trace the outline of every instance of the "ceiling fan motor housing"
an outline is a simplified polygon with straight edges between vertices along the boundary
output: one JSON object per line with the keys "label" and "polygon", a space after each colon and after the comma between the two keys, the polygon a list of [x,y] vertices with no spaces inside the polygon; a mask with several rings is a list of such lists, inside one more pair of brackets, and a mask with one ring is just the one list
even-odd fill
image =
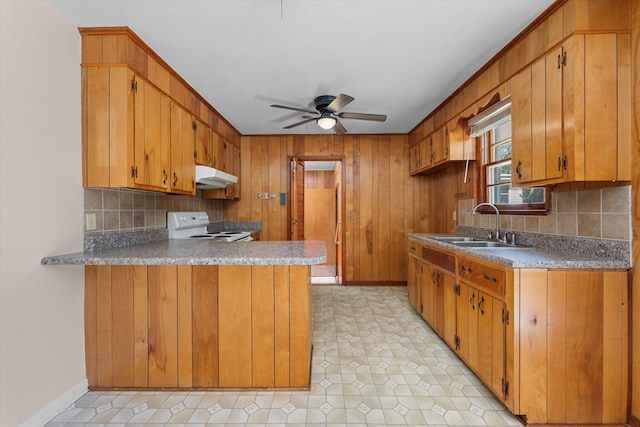
{"label": "ceiling fan motor housing", "polygon": [[314,103],[316,110],[322,113],[326,112],[329,105],[332,101],[336,99],[336,97],[331,95],[320,95],[314,99]]}

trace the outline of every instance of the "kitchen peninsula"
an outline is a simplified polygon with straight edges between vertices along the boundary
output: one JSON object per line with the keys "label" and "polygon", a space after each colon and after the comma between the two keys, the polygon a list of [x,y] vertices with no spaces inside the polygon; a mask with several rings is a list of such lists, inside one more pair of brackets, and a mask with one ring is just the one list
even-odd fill
{"label": "kitchen peninsula", "polygon": [[222,243],[210,240],[174,240],[170,239],[119,248],[47,257],[41,263],[48,265],[85,265],[85,359],[90,389],[182,389],[186,390],[227,388],[250,389],[304,389],[309,387],[311,354],[311,293],[309,279],[310,265],[322,263],[326,260],[326,245],[320,241],[262,241],[247,243]]}

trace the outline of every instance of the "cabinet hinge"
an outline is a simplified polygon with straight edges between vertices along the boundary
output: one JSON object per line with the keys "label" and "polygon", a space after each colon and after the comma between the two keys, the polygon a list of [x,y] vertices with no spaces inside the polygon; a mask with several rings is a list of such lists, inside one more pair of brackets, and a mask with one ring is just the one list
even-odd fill
{"label": "cabinet hinge", "polygon": [[567,62],[567,54],[565,50],[562,55],[562,65],[565,66],[566,66]]}
{"label": "cabinet hinge", "polygon": [[193,130],[197,130],[197,123],[194,121],[192,121],[192,128]]}
{"label": "cabinet hinge", "polygon": [[503,308],[502,311],[502,323],[506,325],[509,325],[509,311]]}
{"label": "cabinet hinge", "polygon": [[194,154],[194,159],[197,159],[197,150],[194,150],[193,156]]}
{"label": "cabinet hinge", "polygon": [[454,335],[454,341],[455,349],[458,350],[460,349],[460,337],[458,335]]}
{"label": "cabinet hinge", "polygon": [[132,178],[137,178],[137,166],[132,166],[131,169],[131,174]]}
{"label": "cabinet hinge", "polygon": [[137,82],[134,77],[131,81],[131,90],[133,93],[137,93]]}
{"label": "cabinet hinge", "polygon": [[567,156],[565,156],[562,161],[562,167],[565,171],[567,169],[567,165],[568,161]]}
{"label": "cabinet hinge", "polygon": [[458,295],[459,297],[460,295],[460,291],[461,293],[460,286],[459,284],[455,284],[454,287],[454,294]]}
{"label": "cabinet hinge", "polygon": [[505,400],[508,397],[509,393],[509,382],[504,380],[504,378],[502,378],[502,392]]}

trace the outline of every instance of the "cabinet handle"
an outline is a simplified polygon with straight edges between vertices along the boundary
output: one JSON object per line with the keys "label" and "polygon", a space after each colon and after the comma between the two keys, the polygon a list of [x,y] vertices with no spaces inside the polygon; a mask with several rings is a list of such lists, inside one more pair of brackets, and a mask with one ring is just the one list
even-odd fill
{"label": "cabinet handle", "polygon": [[484,297],[481,297],[479,303],[478,302],[478,307],[482,315],[484,315],[484,310],[483,306],[485,299],[484,301]]}
{"label": "cabinet handle", "polygon": [[472,271],[473,270],[469,267],[467,267],[463,265],[460,267],[463,272],[466,272],[471,273]]}
{"label": "cabinet handle", "polygon": [[436,271],[433,271],[432,274],[431,279],[433,284],[436,284]]}
{"label": "cabinet handle", "polygon": [[475,297],[475,293],[472,293],[472,295],[469,302],[470,302],[472,309],[473,310],[475,310],[475,302],[474,304]]}
{"label": "cabinet handle", "polygon": [[516,167],[516,173],[519,179],[523,178],[520,170],[521,166],[521,161],[518,161],[518,163]]}
{"label": "cabinet handle", "polygon": [[562,62],[561,59],[561,54],[558,54],[557,59],[557,68],[560,69],[561,67]]}
{"label": "cabinet handle", "polygon": [[494,282],[494,283],[498,281],[497,280],[496,277],[490,276],[485,274],[484,277],[486,280]]}
{"label": "cabinet handle", "polygon": [[176,186],[178,181],[178,177],[176,173],[175,172],[173,173],[174,179],[173,186]]}
{"label": "cabinet handle", "polygon": [[168,177],[166,170],[163,170],[164,179],[163,180],[163,184],[166,184]]}
{"label": "cabinet handle", "polygon": [[558,158],[558,166],[557,170],[560,171],[562,167],[562,160],[560,156]]}

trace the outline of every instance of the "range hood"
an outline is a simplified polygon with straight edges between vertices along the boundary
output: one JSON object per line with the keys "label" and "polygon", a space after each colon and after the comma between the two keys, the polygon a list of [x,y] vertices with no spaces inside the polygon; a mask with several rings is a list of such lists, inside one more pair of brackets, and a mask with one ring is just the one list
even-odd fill
{"label": "range hood", "polygon": [[196,165],[196,186],[200,189],[217,189],[224,188],[229,185],[237,183],[238,177],[219,170],[217,169],[206,166]]}

